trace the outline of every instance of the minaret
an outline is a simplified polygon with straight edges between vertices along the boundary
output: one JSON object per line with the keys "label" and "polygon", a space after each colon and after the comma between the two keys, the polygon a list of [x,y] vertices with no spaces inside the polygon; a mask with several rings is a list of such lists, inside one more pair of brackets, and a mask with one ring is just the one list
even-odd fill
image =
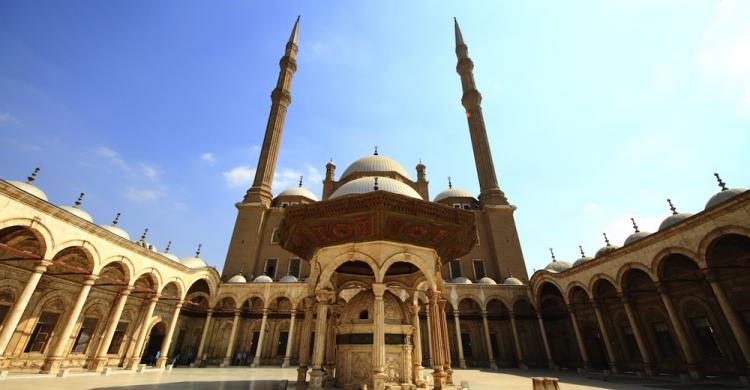
{"label": "minaret", "polygon": [[462,103],[466,112],[477,171],[480,187],[479,201],[483,205],[508,205],[507,199],[500,189],[498,184],[484,122],[481,106],[482,96],[476,88],[473,73],[473,63],[468,54],[468,48],[463,39],[458,23],[454,17],[456,48],[455,49],[458,61],[456,69],[461,78],[463,92]]}
{"label": "minaret", "polygon": [[272,102],[264,138],[252,187],[248,190],[242,203],[259,203],[270,206],[272,200],[271,185],[273,179],[283,127],[287,110],[291,100],[290,90],[292,78],[297,68],[296,63],[299,20],[298,16],[289,39],[286,45],[285,53],[279,62],[280,72],[275,89],[271,93]]}

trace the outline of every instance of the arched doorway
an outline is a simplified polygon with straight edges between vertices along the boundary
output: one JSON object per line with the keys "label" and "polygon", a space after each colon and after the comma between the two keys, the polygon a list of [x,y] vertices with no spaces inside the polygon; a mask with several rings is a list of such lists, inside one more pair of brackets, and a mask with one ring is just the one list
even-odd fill
{"label": "arched doorway", "polygon": [[590,367],[596,370],[601,370],[608,369],[608,362],[603,337],[592,306],[587,293],[581,286],[576,286],[571,289],[570,296],[570,309],[574,312],[581,334],[588,358]]}
{"label": "arched doorway", "polygon": [[143,364],[154,365],[159,356],[162,354],[161,347],[165,337],[166,329],[164,322],[160,321],[153,326],[152,326],[147,339],[146,346],[141,356],[140,363]]}
{"label": "arched doorway", "polygon": [[551,283],[544,283],[540,290],[539,300],[540,304],[540,309],[548,342],[554,363],[563,368],[576,368],[581,367],[581,362],[578,345],[574,332],[572,328],[572,323],[562,293],[556,286]]}

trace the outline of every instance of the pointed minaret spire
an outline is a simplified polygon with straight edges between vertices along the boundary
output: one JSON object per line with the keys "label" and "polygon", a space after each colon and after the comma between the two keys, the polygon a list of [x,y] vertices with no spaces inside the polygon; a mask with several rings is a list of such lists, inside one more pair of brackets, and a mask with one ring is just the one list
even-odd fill
{"label": "pointed minaret spire", "polygon": [[669,205],[673,215],[675,215],[677,214],[677,210],[673,204],[671,200],[672,199],[667,199],[667,201]]}
{"label": "pointed minaret spire", "polygon": [[118,224],[121,214],[122,213],[118,212],[115,217],[113,221],[112,222],[112,226],[116,226]]}
{"label": "pointed minaret spire", "polygon": [[722,191],[726,191],[728,189],[725,182],[723,182],[718,173],[714,173],[715,178],[716,177],[718,184]]}
{"label": "pointed minaret spire", "polygon": [[41,168],[37,167],[35,169],[29,177],[27,177],[27,183],[30,184],[35,180],[37,175]]}
{"label": "pointed minaret spire", "polygon": [[85,194],[86,193],[81,192],[78,198],[77,199],[74,203],[74,207],[78,208],[82,203],[82,200]]}
{"label": "pointed minaret spire", "polygon": [[259,203],[269,208],[272,199],[271,184],[273,179],[286,113],[291,101],[290,87],[293,75],[298,67],[296,63],[299,22],[298,16],[286,46],[284,55],[279,62],[280,72],[275,89],[271,93],[272,104],[260,153],[254,181],[244,198],[243,203]]}
{"label": "pointed minaret spire", "polygon": [[474,65],[468,54],[468,48],[464,41],[456,19],[454,18],[456,45],[455,51],[458,61],[456,68],[461,80],[463,94],[461,102],[465,108],[480,187],[479,202],[483,205],[508,205],[507,199],[499,187],[496,175],[481,106],[482,97],[476,87],[473,72]]}
{"label": "pointed minaret spire", "polygon": [[631,217],[630,219],[632,223],[632,225],[634,229],[635,233],[640,233],[639,228],[634,219],[634,218]]}

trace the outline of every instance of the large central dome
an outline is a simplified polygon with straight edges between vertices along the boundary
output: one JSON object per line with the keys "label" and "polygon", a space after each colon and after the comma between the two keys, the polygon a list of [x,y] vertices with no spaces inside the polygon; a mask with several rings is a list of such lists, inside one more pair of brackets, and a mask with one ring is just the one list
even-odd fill
{"label": "large central dome", "polygon": [[[330,199],[332,199],[347,195],[356,194],[362,194],[375,191],[376,182],[374,177],[362,177],[357,179],[347,182],[331,194]],[[397,180],[386,177],[378,177],[377,182],[378,190],[385,191],[402,195],[417,199],[422,199],[420,195],[413,188],[406,184]]]}
{"label": "large central dome", "polygon": [[371,155],[359,159],[353,162],[343,173],[340,178],[340,181],[351,175],[364,172],[395,172],[407,179],[412,180],[405,168],[393,159],[379,155]]}

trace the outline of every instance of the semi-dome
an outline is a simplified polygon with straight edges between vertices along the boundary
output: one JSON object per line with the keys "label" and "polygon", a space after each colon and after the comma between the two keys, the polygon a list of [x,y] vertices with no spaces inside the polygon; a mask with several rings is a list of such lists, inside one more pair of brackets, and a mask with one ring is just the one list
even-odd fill
{"label": "semi-dome", "polygon": [[289,188],[283,191],[277,195],[277,197],[288,196],[300,196],[314,201],[318,201],[318,199],[313,192],[303,187],[292,187],[294,188]]}
{"label": "semi-dome", "polygon": [[660,231],[665,229],[683,220],[688,218],[694,214],[691,213],[684,212],[682,213],[676,213],[671,215],[664,219],[660,225],[658,230]]}
{"label": "semi-dome", "polygon": [[480,284],[491,285],[496,285],[497,283],[492,278],[485,276],[478,280],[479,285]]}
{"label": "semi-dome", "polygon": [[581,246],[579,246],[581,257],[576,260],[572,265],[574,267],[581,265],[589,261],[593,260],[593,258],[586,256]]}
{"label": "semi-dome", "polygon": [[110,232],[127,240],[130,240],[130,237],[128,233],[123,229],[117,226],[113,225],[102,225],[101,227],[106,230]]}
{"label": "semi-dome", "polygon": [[449,188],[439,193],[434,199],[434,202],[437,202],[447,198],[458,197],[464,197],[473,198],[473,195],[461,189],[457,188]]}
{"label": "semi-dome", "polygon": [[640,231],[639,231],[630,235],[625,239],[624,244],[625,245],[629,245],[633,243],[642,239],[651,234],[650,232]]}
{"label": "semi-dome", "polygon": [[615,246],[608,243],[607,245],[601,248],[596,252],[595,257],[596,258],[607,255],[620,248],[617,246]]}
{"label": "semi-dome", "polygon": [[471,280],[465,277],[456,277],[451,280],[450,283],[457,284],[472,284]]}
{"label": "semi-dome", "polygon": [[201,258],[196,256],[194,257],[190,257],[181,259],[180,262],[184,265],[190,268],[194,269],[207,267],[207,266],[206,262]]}
{"label": "semi-dome", "polygon": [[705,209],[708,209],[716,206],[742,193],[746,191],[746,189],[740,188],[729,189],[723,190],[717,193],[710,198],[706,204]]}
{"label": "semi-dome", "polygon": [[34,185],[28,182],[14,181],[11,180],[6,182],[36,197],[45,201],[49,200],[48,199],[45,193],[40,189]]}
{"label": "semi-dome", "polygon": [[376,154],[358,159],[348,166],[341,175],[340,180],[356,173],[367,172],[395,172],[408,179],[411,180],[411,178],[404,167],[394,160],[387,157]]}
{"label": "semi-dome", "polygon": [[70,213],[75,215],[80,218],[93,223],[93,219],[89,213],[75,206],[61,206],[62,209]]}
{"label": "semi-dome", "polygon": [[279,282],[284,283],[294,283],[298,282],[298,278],[293,275],[284,275],[279,281]]}
{"label": "semi-dome", "polygon": [[562,260],[553,260],[552,262],[547,265],[544,269],[551,272],[563,272],[571,268],[572,266],[569,262]]}
{"label": "semi-dome", "polygon": [[253,283],[271,283],[274,281],[269,276],[265,275],[260,275],[253,280]]}
{"label": "semi-dome", "polygon": [[245,277],[240,273],[238,273],[227,280],[227,283],[247,283],[247,281]]}
{"label": "semi-dome", "polygon": [[175,255],[169,252],[160,252],[161,255],[172,261],[179,262],[180,262],[180,259]]}
{"label": "semi-dome", "polygon": [[363,177],[351,181],[344,184],[331,194],[330,199],[352,194],[361,194],[375,191],[376,183],[378,190],[390,192],[418,199],[422,199],[420,195],[410,186],[404,183],[394,179],[386,177]]}
{"label": "semi-dome", "polygon": [[505,285],[509,285],[520,286],[524,284],[518,279],[512,276],[510,276],[504,280],[502,284]]}

